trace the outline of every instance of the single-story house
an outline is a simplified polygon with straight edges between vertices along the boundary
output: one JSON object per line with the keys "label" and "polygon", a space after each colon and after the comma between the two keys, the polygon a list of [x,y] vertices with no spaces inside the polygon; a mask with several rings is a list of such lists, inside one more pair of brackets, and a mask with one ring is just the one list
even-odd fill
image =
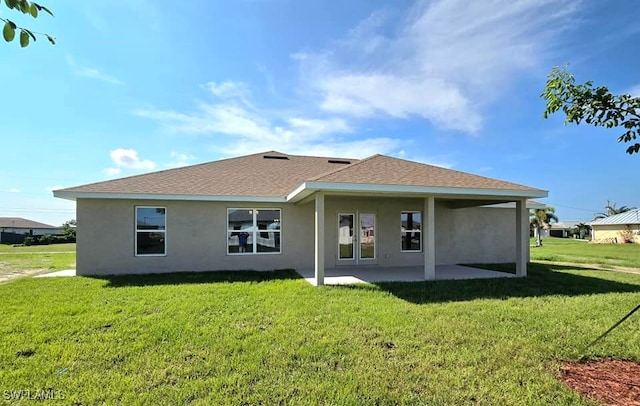
{"label": "single-story house", "polygon": [[592,228],[592,241],[598,243],[624,243],[631,242],[640,243],[640,209],[633,209],[626,212],[595,220],[588,223]]}
{"label": "single-story house", "polygon": [[382,155],[375,155],[362,160],[291,155],[272,151],[53,191],[56,197],[75,200],[77,205],[77,274],[87,275],[189,271],[295,268],[312,270],[315,284],[324,284],[325,269],[342,267],[391,269],[404,266],[423,267],[425,280],[435,279],[435,265],[448,264],[516,262],[517,275],[525,277],[529,251],[529,215],[526,199],[546,197],[547,191],[518,184]]}
{"label": "single-story house", "polygon": [[[578,224],[583,224],[579,221],[561,221],[559,222],[550,224],[544,228],[542,235],[544,237],[549,237],[568,238],[571,232],[576,229]],[[583,238],[589,235],[588,229],[585,234],[584,230],[580,237]]]}
{"label": "single-story house", "polygon": [[62,233],[62,228],[19,217],[0,217],[0,243],[18,244],[23,242],[25,237],[28,236],[39,237],[46,234],[56,235]]}

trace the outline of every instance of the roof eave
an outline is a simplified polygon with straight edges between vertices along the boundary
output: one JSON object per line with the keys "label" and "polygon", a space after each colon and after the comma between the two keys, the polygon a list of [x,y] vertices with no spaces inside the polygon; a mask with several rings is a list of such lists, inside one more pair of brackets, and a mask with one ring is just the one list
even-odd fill
{"label": "roof eave", "polygon": [[173,194],[137,193],[122,193],[100,192],[83,192],[58,190],[53,192],[54,197],[75,201],[78,199],[99,199],[154,200],[191,201],[222,201],[241,202],[264,203],[275,203],[286,202],[285,197],[273,196],[249,196],[215,195],[195,195]]}
{"label": "roof eave", "polygon": [[485,197],[514,198],[514,199],[525,198],[530,199],[548,197],[548,191],[535,189],[519,190],[507,189],[475,188],[427,186],[393,185],[350,183],[324,182],[309,181],[302,184],[286,197],[286,201],[291,202],[297,202],[318,191],[333,193],[358,194],[366,193],[373,194],[387,194],[404,195],[408,196],[413,195],[433,195],[443,197],[453,198],[457,197],[462,198]]}

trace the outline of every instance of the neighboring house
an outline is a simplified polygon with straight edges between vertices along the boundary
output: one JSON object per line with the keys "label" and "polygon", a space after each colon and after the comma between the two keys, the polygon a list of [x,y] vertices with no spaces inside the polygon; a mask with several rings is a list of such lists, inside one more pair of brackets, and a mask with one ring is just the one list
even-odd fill
{"label": "neighboring house", "polygon": [[626,212],[595,220],[587,224],[592,227],[592,241],[598,243],[622,243],[631,242],[640,243],[640,209],[633,209]]}
{"label": "neighboring house", "polygon": [[547,197],[546,191],[508,182],[376,154],[364,160],[287,155],[272,151],[257,154],[96,183],[54,191],[54,196],[77,201],[77,273],[83,275],[248,269],[265,270],[283,268],[315,270],[315,284],[323,284],[325,268],[424,266],[425,279],[435,279],[435,264],[516,262],[517,274],[525,277],[529,246],[529,215],[526,199]]}
{"label": "neighboring house", "polygon": [[582,222],[576,221],[560,221],[562,222],[553,223],[549,226],[545,227],[547,232],[547,236],[565,238],[569,237],[570,231],[576,228],[577,225]]}
{"label": "neighboring house", "polygon": [[47,234],[51,234],[53,235],[62,233],[62,228],[18,217],[0,217],[0,243],[19,244],[23,242],[25,237],[28,236],[38,237]]}

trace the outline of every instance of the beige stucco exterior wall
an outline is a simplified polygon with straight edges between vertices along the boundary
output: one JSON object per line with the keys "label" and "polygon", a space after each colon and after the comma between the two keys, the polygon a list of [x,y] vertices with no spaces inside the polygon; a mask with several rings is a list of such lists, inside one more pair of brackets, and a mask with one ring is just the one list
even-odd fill
{"label": "beige stucco exterior wall", "polygon": [[501,208],[478,207],[449,210],[441,206],[436,209],[436,264],[469,263],[495,263],[514,262],[516,253],[515,216],[515,209]]}
{"label": "beige stucco exterior wall", "polygon": [[[300,204],[244,204],[224,202],[148,201],[79,199],[77,203],[77,273],[83,275],[130,274],[194,271],[255,269],[264,270],[287,268],[314,269],[314,203]],[[515,213],[514,209],[480,208],[450,209],[436,200],[435,216],[436,264],[510,262],[515,261]],[[401,252],[400,211],[423,211],[424,199],[397,198],[349,197],[326,196],[325,211],[325,263],[328,268],[338,266],[338,213],[372,213],[376,215],[376,260],[361,262],[365,265],[390,267],[397,266],[419,266],[423,264],[423,252]],[[226,235],[227,225],[227,208],[280,208],[282,212],[282,254],[227,255]],[[135,256],[135,232],[134,221],[136,205],[167,207],[167,256]]]}
{"label": "beige stucco exterior wall", "polygon": [[[272,204],[246,204],[218,202],[149,201],[78,199],[77,204],[77,274],[91,274],[95,275],[116,274],[162,273],[167,272],[254,269],[261,270],[313,267],[313,230],[310,226],[313,216],[313,205],[300,206]],[[282,254],[244,255],[227,255],[226,235],[227,227],[226,208],[282,208]],[[136,205],[167,207],[167,256],[135,256],[135,234],[134,221]]]}
{"label": "beige stucco exterior wall", "polygon": [[592,242],[599,243],[623,243],[623,233],[626,234],[630,231],[634,243],[640,243],[640,224],[632,224],[628,226],[624,225],[592,225],[593,235]]}
{"label": "beige stucco exterior wall", "polygon": [[[340,213],[372,213],[376,215],[375,239],[376,249],[376,260],[362,260],[361,265],[396,266],[415,266],[423,264],[423,254],[419,252],[401,252],[401,220],[400,215],[401,211],[422,211],[424,206],[423,199],[396,199],[386,198],[326,196],[325,201],[325,265],[330,268],[343,265],[350,266],[354,262],[346,261],[339,261],[338,256],[338,217]],[[356,230],[358,224],[356,219]]]}
{"label": "beige stucco exterior wall", "polygon": [[[436,201],[435,213],[436,265],[466,263],[495,263],[515,261],[515,209],[497,208],[483,208],[479,207],[458,209],[450,209],[444,203]],[[405,211],[423,211],[424,199],[380,198],[358,198],[326,196],[326,248],[325,263],[327,267],[342,265],[338,258],[338,234],[337,223],[339,213],[351,213],[355,211],[376,214],[376,246],[377,250],[376,261],[361,261],[365,265],[369,263],[385,267],[402,266],[418,266],[423,264],[423,252],[401,252],[401,225],[400,212]],[[342,261],[347,265],[351,263]]]}

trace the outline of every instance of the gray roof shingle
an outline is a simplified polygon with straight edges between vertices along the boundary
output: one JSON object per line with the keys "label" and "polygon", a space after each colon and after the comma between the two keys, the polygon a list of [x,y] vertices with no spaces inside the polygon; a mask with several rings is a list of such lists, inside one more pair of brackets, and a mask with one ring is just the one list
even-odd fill
{"label": "gray roof shingle", "polygon": [[58,227],[38,222],[27,219],[16,217],[0,217],[0,228],[12,228],[35,229],[33,228],[42,229],[57,229],[61,227]]}
{"label": "gray roof shingle", "polygon": [[508,190],[538,190],[522,185],[435,166],[382,155],[375,155],[368,158],[336,170],[330,173],[322,175],[312,180],[332,182],[413,186],[423,186],[461,188],[501,189]]}
{"label": "gray roof shingle", "polygon": [[375,155],[363,160],[344,158],[334,158],[288,155],[273,151],[261,153],[112,180],[63,189],[56,191],[69,193],[142,194],[205,196],[242,196],[265,197],[285,197],[306,181],[392,185],[495,189],[539,192],[541,190],[513,183],[420,163],[381,155]]}

